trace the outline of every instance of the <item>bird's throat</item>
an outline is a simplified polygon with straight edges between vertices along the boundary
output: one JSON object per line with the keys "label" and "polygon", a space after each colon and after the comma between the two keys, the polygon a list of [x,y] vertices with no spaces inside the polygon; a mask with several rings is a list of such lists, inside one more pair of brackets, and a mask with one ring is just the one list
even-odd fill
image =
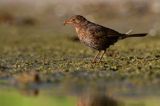
{"label": "bird's throat", "polygon": [[79,33],[80,29],[77,27],[75,27],[76,32]]}

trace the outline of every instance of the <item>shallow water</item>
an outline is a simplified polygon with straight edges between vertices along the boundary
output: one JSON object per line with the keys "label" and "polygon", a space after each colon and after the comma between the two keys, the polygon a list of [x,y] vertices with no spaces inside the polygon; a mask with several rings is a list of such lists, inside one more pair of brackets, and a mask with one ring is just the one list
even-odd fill
{"label": "shallow water", "polygon": [[[160,102],[159,101],[160,96],[159,85],[147,85],[143,86],[137,85],[128,81],[115,81],[107,80],[103,78],[104,72],[88,72],[80,71],[78,72],[65,73],[58,72],[52,73],[50,76],[49,75],[50,79],[44,78],[47,76],[48,78],[48,75],[43,75],[26,73],[20,74],[15,77],[6,79],[8,78],[1,79],[0,88],[0,102],[1,106],[33,106],[37,105],[42,106],[94,106],[159,106]],[[101,78],[97,78],[97,74],[101,75]]]}

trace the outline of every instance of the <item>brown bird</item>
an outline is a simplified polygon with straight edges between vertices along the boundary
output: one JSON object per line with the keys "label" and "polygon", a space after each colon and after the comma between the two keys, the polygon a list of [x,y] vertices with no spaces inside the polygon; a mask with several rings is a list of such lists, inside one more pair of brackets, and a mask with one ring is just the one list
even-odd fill
{"label": "brown bird", "polygon": [[97,57],[99,56],[101,51],[103,51],[102,55],[100,56],[99,61],[100,62],[106,52],[106,49],[109,48],[110,45],[112,45],[118,41],[118,40],[123,39],[130,37],[142,37],[147,35],[147,33],[133,34],[128,34],[130,33],[123,34],[116,31],[112,29],[108,28],[105,27],[94,23],[87,20],[87,19],[80,15],[76,15],[64,21],[64,25],[69,24],[73,25],[75,28],[78,35],[79,40],[86,45],[94,49],[98,50],[98,54],[94,57],[93,62],[96,62]]}

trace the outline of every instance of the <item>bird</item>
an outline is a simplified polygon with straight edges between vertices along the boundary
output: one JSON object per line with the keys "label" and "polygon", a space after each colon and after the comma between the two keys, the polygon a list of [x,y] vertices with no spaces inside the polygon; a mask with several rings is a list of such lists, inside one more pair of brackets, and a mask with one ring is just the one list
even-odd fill
{"label": "bird", "polygon": [[87,46],[93,49],[98,50],[98,52],[95,56],[92,61],[94,63],[99,62],[101,61],[103,57],[106,52],[107,48],[108,48],[119,40],[125,39],[131,37],[143,37],[147,35],[147,33],[129,34],[132,31],[130,31],[127,33],[121,33],[110,28],[108,28],[104,26],[97,24],[88,20],[83,16],[81,15],[75,15],[68,18],[65,20],[64,21],[64,25],[72,25],[75,29],[77,34],[80,41],[81,42]]}

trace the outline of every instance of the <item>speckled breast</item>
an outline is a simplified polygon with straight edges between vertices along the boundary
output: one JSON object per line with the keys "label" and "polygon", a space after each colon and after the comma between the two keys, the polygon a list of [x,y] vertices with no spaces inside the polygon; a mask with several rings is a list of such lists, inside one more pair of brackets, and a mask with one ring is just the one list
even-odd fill
{"label": "speckled breast", "polygon": [[87,31],[84,29],[82,29],[76,28],[76,31],[78,35],[80,41],[87,46],[88,46],[94,49],[101,50],[105,50],[107,45],[106,46],[106,42],[105,39],[97,39],[94,34],[92,34],[88,31]]}

